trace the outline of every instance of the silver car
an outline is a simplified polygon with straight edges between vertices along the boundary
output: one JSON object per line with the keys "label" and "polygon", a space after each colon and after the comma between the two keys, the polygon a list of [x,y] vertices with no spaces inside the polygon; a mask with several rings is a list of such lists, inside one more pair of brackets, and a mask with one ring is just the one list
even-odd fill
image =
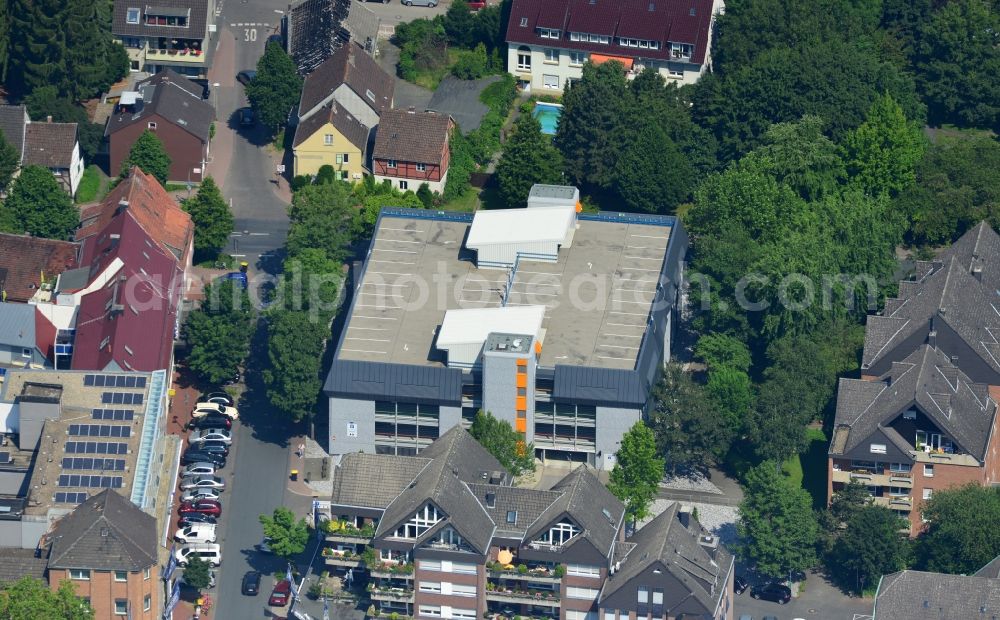
{"label": "silver car", "polygon": [[229,430],[221,428],[209,428],[207,429],[197,429],[189,438],[189,443],[194,444],[199,444],[206,441],[216,441],[228,445],[232,444],[232,436]]}
{"label": "silver car", "polygon": [[402,0],[402,4],[406,6],[423,6],[433,8],[437,6],[437,0]]}
{"label": "silver car", "polygon": [[225,482],[221,477],[209,475],[197,475],[183,478],[179,487],[183,490],[198,488],[205,488],[225,490]]}
{"label": "silver car", "polygon": [[221,498],[221,490],[214,488],[193,488],[185,491],[180,500],[182,502],[194,502],[200,500],[210,500],[219,501]]}
{"label": "silver car", "polygon": [[183,478],[200,475],[214,475],[217,468],[213,463],[205,461],[206,462],[197,462],[189,464],[181,471],[180,476]]}

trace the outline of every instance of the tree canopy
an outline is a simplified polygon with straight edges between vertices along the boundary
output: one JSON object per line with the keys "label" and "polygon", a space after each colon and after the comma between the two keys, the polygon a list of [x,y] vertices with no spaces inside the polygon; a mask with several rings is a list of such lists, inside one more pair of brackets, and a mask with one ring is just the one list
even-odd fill
{"label": "tree canopy", "polygon": [[489,412],[479,411],[476,416],[469,430],[470,434],[508,470],[515,478],[523,474],[535,471],[534,452],[534,445],[525,443],[523,436],[515,431],[509,422],[496,418]]}
{"label": "tree canopy", "polygon": [[1000,489],[972,484],[964,486],[949,489],[935,490],[931,499],[924,504],[922,513],[927,522],[926,529],[917,541],[917,565],[922,570],[955,574],[973,574],[1000,554]]}
{"label": "tree canopy", "polygon": [[200,590],[206,589],[210,584],[211,580],[209,563],[196,555],[192,555],[188,560],[188,564],[184,567],[183,578],[185,583],[191,587]]}
{"label": "tree canopy", "polygon": [[875,195],[886,193],[894,196],[912,184],[915,178],[915,168],[923,154],[926,141],[918,124],[908,121],[902,109],[888,94],[877,98],[868,112],[865,122],[845,136],[848,169],[854,180],[867,193]]}
{"label": "tree canopy", "polygon": [[203,180],[195,196],[182,202],[182,206],[191,216],[195,228],[194,247],[197,261],[213,258],[225,247],[234,228],[234,216],[213,178],[209,176]]}
{"label": "tree canopy", "polygon": [[562,157],[559,151],[552,146],[551,140],[542,134],[540,122],[531,113],[522,113],[515,123],[513,132],[503,146],[503,151],[495,172],[500,197],[508,208],[517,208],[525,205],[532,185],[536,183],[557,184],[561,182]]}
{"label": "tree canopy", "polygon": [[343,183],[337,182],[321,185],[308,185],[295,192],[288,211],[291,224],[286,245],[290,255],[294,255],[307,248],[321,249],[331,260],[342,262],[348,257],[350,246],[361,232],[361,223],[357,209],[352,204],[349,186]]}
{"label": "tree canopy", "polygon": [[121,176],[126,177],[133,166],[137,167],[147,174],[156,178],[162,185],[166,185],[170,171],[171,159],[160,139],[149,129],[143,131],[133,144],[128,155],[122,163]]}
{"label": "tree canopy", "polygon": [[62,581],[54,592],[44,581],[28,576],[23,576],[17,581],[4,585],[0,592],[0,618],[7,620],[94,620],[94,611],[84,599],[77,596],[73,583],[68,580]]}
{"label": "tree canopy", "polygon": [[634,521],[648,517],[649,509],[664,474],[664,460],[658,456],[656,441],[653,431],[640,420],[633,425],[631,429],[622,436],[620,446],[616,454],[616,462],[611,472],[608,488],[626,507],[626,515]]}
{"label": "tree canopy", "polygon": [[766,461],[748,471],[745,478],[744,498],[739,507],[738,533],[743,541],[740,546],[748,561],[752,562],[760,573],[773,577],[783,576],[793,571],[803,571],[812,567],[816,558],[815,548],[817,533],[817,523],[812,511],[812,501],[807,491],[793,484],[779,472],[775,462]]}
{"label": "tree canopy", "polygon": [[3,206],[13,218],[17,233],[26,232],[34,236],[64,240],[69,238],[79,225],[79,213],[69,196],[56,180],[51,171],[46,168],[31,165],[23,168],[11,188],[10,193]]}
{"label": "tree canopy", "polygon": [[295,421],[313,417],[322,386],[320,373],[325,341],[329,334],[326,314],[319,314],[303,311],[281,310],[268,315],[268,359],[271,363],[264,369],[263,376],[269,402],[277,411]]}
{"label": "tree canopy", "polygon": [[286,559],[297,555],[304,551],[309,538],[309,529],[304,517],[296,520],[293,512],[285,507],[279,507],[274,510],[272,515],[260,515],[259,520],[262,525],[264,536],[270,539],[267,544],[274,554]]}
{"label": "tree canopy", "polygon": [[184,328],[185,338],[190,349],[187,359],[188,366],[200,379],[211,385],[218,385],[231,378],[248,355],[255,322],[254,312],[247,291],[235,280],[220,280],[205,286],[205,299],[201,308],[190,312]]}
{"label": "tree canopy", "polygon": [[20,154],[8,140],[0,133],[0,193],[5,193],[9,187],[15,174],[20,166]]}
{"label": "tree canopy", "polygon": [[908,522],[889,509],[880,506],[866,505],[856,510],[848,518],[845,529],[835,542],[829,565],[833,568],[838,581],[850,590],[858,594],[875,585],[882,576],[906,568],[910,554],[909,540],[899,530],[908,528]]}
{"label": "tree canopy", "polygon": [[302,80],[292,59],[284,50],[280,44],[268,42],[262,57],[258,60],[256,77],[245,87],[246,95],[262,124],[275,133],[287,123],[291,109],[298,102],[302,85]]}

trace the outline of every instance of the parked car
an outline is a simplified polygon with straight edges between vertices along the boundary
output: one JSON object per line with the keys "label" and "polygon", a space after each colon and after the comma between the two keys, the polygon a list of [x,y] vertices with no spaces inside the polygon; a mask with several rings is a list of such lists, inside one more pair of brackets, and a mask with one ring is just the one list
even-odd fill
{"label": "parked car", "polygon": [[784,604],[788,603],[791,598],[791,591],[789,587],[778,583],[769,583],[759,587],[751,588],[751,596],[755,599],[761,599]]}
{"label": "parked car", "polygon": [[226,463],[226,454],[214,451],[203,450],[204,444],[202,446],[194,447],[189,447],[182,456],[181,463],[187,465],[192,463],[209,462],[215,464],[217,469],[221,469],[225,467]]}
{"label": "parked car", "polygon": [[737,575],[734,580],[734,591],[736,595],[741,595],[749,586],[747,580],[742,576]]}
{"label": "parked car", "polygon": [[195,445],[198,450],[210,453],[222,455],[224,457],[228,456],[230,445],[214,440],[207,440]]}
{"label": "parked car", "polygon": [[206,429],[199,429],[192,433],[188,440],[190,444],[202,443],[208,441],[217,441],[228,445],[232,443],[231,431],[223,428],[210,428]]}
{"label": "parked car", "polygon": [[486,2],[483,0],[467,0],[467,3],[470,10],[475,11],[481,10],[487,6]]}
{"label": "parked car", "polygon": [[221,415],[234,420],[238,418],[238,412],[236,408],[214,403],[197,403],[192,413],[192,418],[201,418],[210,415]]}
{"label": "parked car", "polygon": [[241,126],[250,126],[254,125],[255,119],[253,109],[249,107],[245,107],[238,110],[239,122]]}
{"label": "parked car", "polygon": [[180,499],[181,502],[193,502],[205,499],[215,500],[217,501],[221,499],[221,490],[214,488],[193,488],[184,491]]}
{"label": "parked car", "polygon": [[207,428],[220,428],[231,429],[232,423],[232,419],[220,414],[211,414],[192,419],[187,425],[188,429]]}
{"label": "parked car", "polygon": [[239,72],[236,77],[237,81],[241,84],[245,86],[250,82],[256,77],[256,70],[245,70]]}
{"label": "parked car", "polygon": [[177,548],[174,553],[175,557],[179,566],[186,566],[192,557],[199,557],[214,567],[218,567],[221,563],[222,557],[221,550],[221,546],[217,544],[194,544],[190,545],[183,545]]}
{"label": "parked car", "polygon": [[214,392],[203,395],[198,402],[206,402],[215,403],[231,407],[235,404],[229,394],[225,392]]}
{"label": "parked car", "polygon": [[423,6],[433,8],[437,6],[437,0],[402,0],[402,4],[406,6]]}
{"label": "parked car", "polygon": [[179,515],[184,515],[192,513],[198,513],[210,515],[216,517],[221,516],[222,508],[221,504],[218,500],[205,499],[192,502],[182,502],[178,510]]}
{"label": "parked car", "polygon": [[268,604],[271,606],[275,606],[282,607],[288,604],[291,590],[291,584],[286,578],[276,583],[269,598]]}
{"label": "parked car", "polygon": [[216,524],[192,524],[178,530],[175,534],[174,538],[177,542],[186,543],[215,543],[217,539],[216,532]]}
{"label": "parked car", "polygon": [[185,478],[193,476],[201,476],[206,475],[210,476],[215,474],[217,467],[211,462],[206,461],[204,462],[196,462],[186,466],[180,473],[181,478]]}
{"label": "parked car", "polygon": [[187,490],[197,488],[204,488],[217,489],[221,491],[225,489],[225,482],[221,477],[210,475],[195,475],[182,478],[180,485],[181,490]]}
{"label": "parked car", "polygon": [[256,571],[249,571],[243,575],[241,589],[241,594],[249,596],[255,596],[259,593],[259,589],[261,581],[261,573]]}
{"label": "parked car", "polygon": [[215,516],[202,513],[192,512],[181,516],[178,522],[178,526],[181,528],[194,524],[216,524],[217,520]]}

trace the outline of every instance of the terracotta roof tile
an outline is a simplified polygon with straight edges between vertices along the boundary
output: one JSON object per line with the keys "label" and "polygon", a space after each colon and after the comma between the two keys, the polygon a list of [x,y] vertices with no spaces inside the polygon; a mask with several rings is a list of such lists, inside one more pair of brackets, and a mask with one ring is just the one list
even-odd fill
{"label": "terracotta roof tile", "polygon": [[451,124],[450,117],[430,112],[412,112],[405,110],[390,110],[383,113],[376,131],[376,136],[373,154],[373,158],[428,164],[440,164],[443,151],[448,142],[448,135]]}
{"label": "terracotta roof tile", "polygon": [[68,169],[72,167],[74,149],[77,142],[77,123],[60,123],[34,122],[28,124],[26,130],[26,140],[23,165],[36,165],[48,168],[63,168]]}
{"label": "terracotta roof tile", "polygon": [[75,268],[78,264],[79,244],[71,242],[47,239],[21,235],[0,234],[0,286],[6,293],[6,301],[24,302],[31,298],[40,284],[43,272],[46,280],[52,280],[63,271]]}

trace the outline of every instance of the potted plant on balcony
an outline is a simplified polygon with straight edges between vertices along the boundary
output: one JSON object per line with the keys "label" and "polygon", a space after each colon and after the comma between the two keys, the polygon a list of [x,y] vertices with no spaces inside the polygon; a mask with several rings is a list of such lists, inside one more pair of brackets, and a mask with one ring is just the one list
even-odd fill
{"label": "potted plant on balcony", "polygon": [[555,577],[560,578],[564,577],[566,573],[566,568],[564,564],[560,564],[555,567],[554,572]]}
{"label": "potted plant on balcony", "polygon": [[189,51],[188,48],[184,48],[180,50],[180,55],[184,56],[188,54]]}

